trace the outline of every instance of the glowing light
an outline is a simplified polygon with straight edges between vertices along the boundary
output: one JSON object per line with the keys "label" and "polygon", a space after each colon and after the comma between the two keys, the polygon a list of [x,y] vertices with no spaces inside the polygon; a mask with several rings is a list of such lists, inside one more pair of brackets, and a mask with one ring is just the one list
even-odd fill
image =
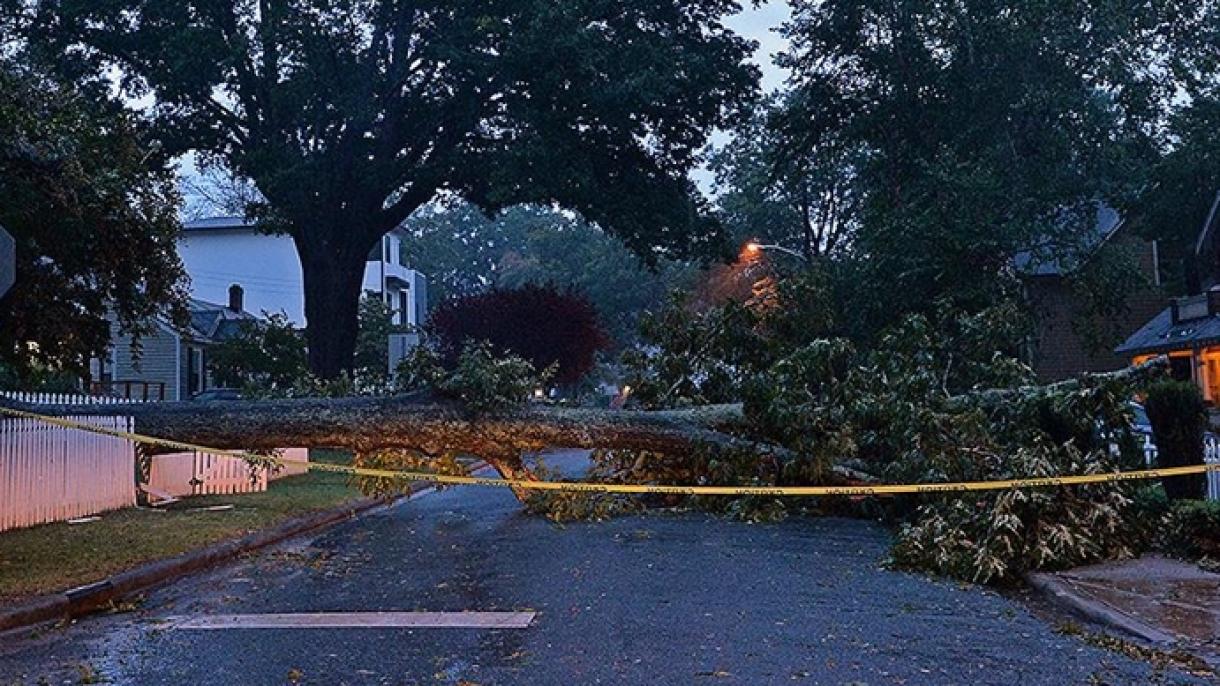
{"label": "glowing light", "polygon": [[628,385],[625,385],[622,389],[621,393],[624,397],[628,395],[632,392],[632,388]]}
{"label": "glowing light", "polygon": [[536,388],[534,391],[534,397],[539,399],[544,398],[545,394],[544,389],[540,388]]}

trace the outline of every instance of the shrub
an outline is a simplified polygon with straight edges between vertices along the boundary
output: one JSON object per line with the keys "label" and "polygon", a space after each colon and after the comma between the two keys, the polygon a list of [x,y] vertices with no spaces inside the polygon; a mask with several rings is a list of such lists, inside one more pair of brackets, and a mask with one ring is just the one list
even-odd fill
{"label": "shrub", "polygon": [[424,345],[418,346],[399,364],[397,376],[401,391],[430,391],[441,397],[457,400],[472,412],[481,413],[508,409],[526,402],[534,389],[545,386],[554,368],[549,368],[539,373],[528,361],[516,356],[497,357],[487,343],[468,343],[459,354],[452,370],[445,369],[439,356],[431,347]]}
{"label": "shrub", "polygon": [[222,387],[239,388],[248,395],[272,395],[285,393],[308,375],[308,364],[304,336],[283,313],[271,313],[260,319],[243,321],[236,335],[208,349],[208,362],[210,370],[217,383]]}
{"label": "shrub", "polygon": [[[1167,380],[1152,385],[1148,390],[1145,405],[1158,450],[1158,465],[1162,467],[1172,467],[1204,464],[1204,435],[1207,424],[1207,416],[1204,402],[1197,387],[1193,383]],[[1166,495],[1172,500],[1200,498],[1204,493],[1206,478],[1204,474],[1196,474],[1163,479]]]}
{"label": "shrub", "polygon": [[572,291],[561,291],[553,287],[530,284],[516,289],[495,289],[484,293],[448,300],[440,304],[432,314],[426,327],[427,332],[435,338],[438,351],[446,368],[454,368],[469,343],[487,342],[498,353],[507,353],[527,361],[536,369],[555,367],[555,381],[566,384],[577,382],[594,367],[596,352],[607,347],[609,340],[599,323],[596,310],[586,298]]}
{"label": "shrub", "polygon": [[1220,556],[1220,502],[1196,500],[1182,500],[1173,503],[1162,528],[1162,548],[1169,554],[1182,557],[1192,558]]}

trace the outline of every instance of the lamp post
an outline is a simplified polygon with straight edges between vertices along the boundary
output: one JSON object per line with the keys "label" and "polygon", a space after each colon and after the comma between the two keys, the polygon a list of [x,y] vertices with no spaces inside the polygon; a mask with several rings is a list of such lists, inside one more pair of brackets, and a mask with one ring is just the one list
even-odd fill
{"label": "lamp post", "polygon": [[777,244],[762,244],[756,241],[752,240],[746,243],[743,247],[743,256],[749,259],[757,258],[763,251],[777,251],[789,255],[798,259],[805,263],[809,262],[808,258],[800,252]]}

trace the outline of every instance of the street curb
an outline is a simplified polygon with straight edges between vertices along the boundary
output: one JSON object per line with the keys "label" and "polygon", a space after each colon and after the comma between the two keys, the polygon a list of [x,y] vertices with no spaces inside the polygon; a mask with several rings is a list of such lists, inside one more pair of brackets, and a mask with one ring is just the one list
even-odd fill
{"label": "street curb", "polygon": [[1101,602],[1085,598],[1052,574],[1046,573],[1026,573],[1025,580],[1030,587],[1038,591],[1050,602],[1089,621],[1130,635],[1152,644],[1166,646],[1176,643],[1176,638],[1130,616],[1120,612]]}
{"label": "street curb", "polygon": [[[408,493],[392,499],[365,498],[332,509],[293,519],[271,528],[260,530],[239,538],[222,542],[170,558],[154,561],[114,575],[106,579],[58,593],[37,597],[14,606],[0,608],[0,632],[57,619],[69,619],[95,612],[126,596],[233,559],[240,555],[356,517],[378,507],[388,507],[421,494],[433,488],[425,482],[411,484]],[[487,468],[487,463],[479,462],[470,469],[471,473]]]}

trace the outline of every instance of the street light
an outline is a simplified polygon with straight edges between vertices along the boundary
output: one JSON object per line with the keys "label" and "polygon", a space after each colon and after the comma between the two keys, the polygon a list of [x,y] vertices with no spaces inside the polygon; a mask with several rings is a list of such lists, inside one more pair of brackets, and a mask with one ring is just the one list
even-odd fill
{"label": "street light", "polygon": [[776,244],[762,244],[754,240],[750,240],[743,246],[742,253],[743,260],[752,260],[756,259],[765,251],[777,251],[792,256],[804,262],[808,262],[808,258],[803,254],[795,250]]}

